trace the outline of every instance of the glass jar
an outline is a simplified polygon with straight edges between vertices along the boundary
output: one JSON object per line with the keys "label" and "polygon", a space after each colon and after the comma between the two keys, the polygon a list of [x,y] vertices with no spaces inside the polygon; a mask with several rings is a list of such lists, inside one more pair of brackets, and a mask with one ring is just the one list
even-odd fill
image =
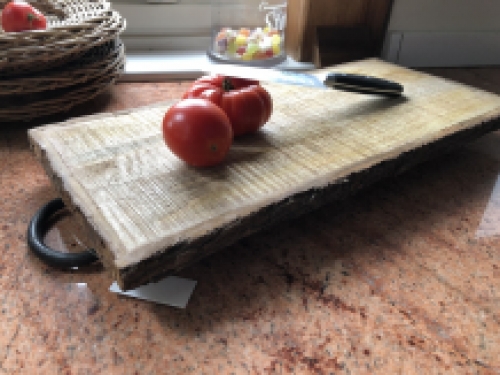
{"label": "glass jar", "polygon": [[226,63],[236,63],[248,65],[263,65],[270,66],[282,62],[287,58],[284,49],[284,44],[287,10],[287,0],[270,0],[266,1],[258,0],[212,0],[212,33],[211,44],[208,54],[213,60]]}

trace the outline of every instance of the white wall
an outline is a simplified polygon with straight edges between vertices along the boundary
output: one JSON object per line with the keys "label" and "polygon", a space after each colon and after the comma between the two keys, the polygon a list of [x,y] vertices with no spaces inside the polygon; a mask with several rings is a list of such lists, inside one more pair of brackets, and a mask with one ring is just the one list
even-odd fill
{"label": "white wall", "polygon": [[500,65],[500,0],[395,0],[392,11],[382,55],[385,59],[402,65],[414,67]]}

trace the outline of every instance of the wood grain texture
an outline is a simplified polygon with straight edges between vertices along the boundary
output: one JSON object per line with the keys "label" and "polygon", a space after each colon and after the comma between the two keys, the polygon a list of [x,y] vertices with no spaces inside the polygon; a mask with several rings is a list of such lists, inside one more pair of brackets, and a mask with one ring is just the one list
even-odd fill
{"label": "wood grain texture", "polygon": [[376,60],[366,60],[339,67],[346,72],[369,74],[393,79],[405,85],[405,96],[395,100],[338,92],[279,85],[267,85],[276,105],[271,120],[259,134],[236,141],[226,163],[220,167],[203,170],[188,168],[171,154],[163,143],[160,131],[161,120],[167,104],[81,119],[68,123],[56,124],[31,130],[29,134],[38,156],[45,164],[49,173],[65,193],[66,200],[80,211],[100,239],[97,249],[106,265],[112,270],[123,288],[132,288],[178,270],[270,224],[302,214],[332,200],[341,199],[389,175],[398,173],[414,164],[498,127],[500,114],[500,96]]}

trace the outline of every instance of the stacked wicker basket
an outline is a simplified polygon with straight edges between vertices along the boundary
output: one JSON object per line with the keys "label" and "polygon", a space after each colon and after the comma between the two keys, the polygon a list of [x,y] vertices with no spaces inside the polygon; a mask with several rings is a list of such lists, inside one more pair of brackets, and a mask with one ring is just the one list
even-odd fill
{"label": "stacked wicker basket", "polygon": [[[94,97],[111,86],[123,71],[125,62],[124,47],[119,37],[125,28],[125,21],[118,12],[111,9],[110,3],[104,0],[32,0],[31,4],[43,12],[47,17],[47,30],[7,33],[0,30],[0,122],[27,121],[36,118],[67,111],[74,106]],[[8,0],[0,0],[0,10],[4,7]]]}

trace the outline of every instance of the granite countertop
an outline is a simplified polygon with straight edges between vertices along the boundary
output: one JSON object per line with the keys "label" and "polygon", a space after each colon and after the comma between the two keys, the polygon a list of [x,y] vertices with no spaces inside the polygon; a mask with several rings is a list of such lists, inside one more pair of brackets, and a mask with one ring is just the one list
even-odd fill
{"label": "granite countertop", "polygon": [[[30,218],[40,206],[57,195],[44,171],[29,149],[26,130],[41,123],[33,123],[0,125],[0,246],[3,252],[0,262],[1,308],[0,369],[2,373],[51,374],[489,374],[500,374],[500,189],[497,185],[500,169],[500,133],[492,133],[465,147],[416,167],[397,178],[384,181],[340,204],[329,205],[304,217],[270,228],[210,257],[178,275],[199,282],[185,310],[133,299],[109,292],[112,277],[99,266],[65,272],[48,267],[28,251],[25,232]],[[120,83],[109,92],[59,118],[134,107],[179,97],[189,82],[179,83]],[[500,68],[437,70],[431,72],[500,93]],[[79,248],[85,241],[69,215],[62,213],[46,241],[55,248]]]}

